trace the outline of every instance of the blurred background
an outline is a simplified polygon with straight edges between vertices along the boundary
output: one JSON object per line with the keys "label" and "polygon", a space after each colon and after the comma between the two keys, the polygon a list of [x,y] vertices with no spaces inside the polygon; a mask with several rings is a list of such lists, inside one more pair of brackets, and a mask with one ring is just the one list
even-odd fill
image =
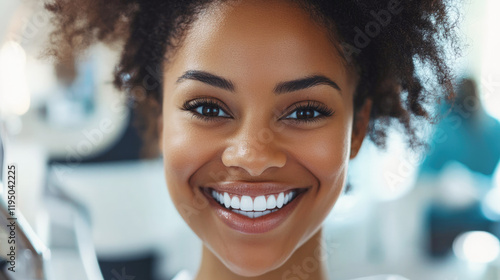
{"label": "blurred background", "polygon": [[[0,134],[4,149],[0,148],[0,158],[5,159],[0,174],[0,195],[4,206],[8,200],[7,166],[16,165],[16,207],[19,229],[15,279],[126,279],[157,280],[170,279],[181,270],[195,273],[200,259],[201,243],[184,222],[170,201],[164,179],[161,158],[143,158],[143,142],[133,124],[134,115],[131,102],[113,88],[111,75],[118,53],[98,44],[72,67],[54,67],[50,61],[39,59],[50,30],[50,18],[39,3],[10,0],[0,0]],[[349,172],[350,190],[338,202],[325,222],[325,238],[331,279],[342,280],[378,274],[399,274],[412,280],[479,280],[500,279],[500,172],[498,166],[500,158],[500,1],[494,0],[467,1],[461,8],[464,16],[459,28],[467,47],[461,59],[452,62],[457,70],[458,97],[453,108],[448,104],[437,104],[431,109],[446,113],[445,117],[433,125],[423,126],[421,133],[429,138],[430,148],[427,152],[414,152],[405,147],[403,138],[393,131],[389,134],[387,151],[382,151],[366,140],[358,157],[352,161]],[[2,224],[0,231],[0,279],[6,279],[9,248],[7,226]],[[7,223],[8,212],[1,211],[0,223]]]}

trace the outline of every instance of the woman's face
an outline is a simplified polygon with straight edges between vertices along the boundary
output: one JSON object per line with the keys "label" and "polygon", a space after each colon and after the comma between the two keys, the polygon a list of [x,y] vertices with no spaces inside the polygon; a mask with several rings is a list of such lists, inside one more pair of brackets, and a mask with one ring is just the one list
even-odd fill
{"label": "woman's face", "polygon": [[[352,145],[356,154],[365,132],[352,134],[353,116],[353,95],[358,78],[347,70],[324,29],[311,20],[308,13],[284,1],[240,1],[235,4],[212,6],[196,20],[167,66],[164,78],[164,98],[162,122],[162,147],[167,185],[172,199],[179,212],[208,249],[235,273],[247,276],[257,276],[278,268],[317,231],[342,192]],[[222,204],[212,196],[221,197]]]}

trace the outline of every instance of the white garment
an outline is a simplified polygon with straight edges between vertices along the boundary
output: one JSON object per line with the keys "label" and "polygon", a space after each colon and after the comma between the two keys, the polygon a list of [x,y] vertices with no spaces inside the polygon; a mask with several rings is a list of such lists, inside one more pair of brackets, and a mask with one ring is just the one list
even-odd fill
{"label": "white garment", "polygon": [[[409,279],[396,275],[377,275],[379,276],[374,276],[359,278],[358,278],[352,280],[407,280]],[[193,280],[194,278],[189,271],[185,270],[181,270],[172,280]]]}
{"label": "white garment", "polygon": [[178,273],[177,273],[172,280],[192,280],[194,279],[194,275],[193,277],[190,272],[186,270],[183,270]]}

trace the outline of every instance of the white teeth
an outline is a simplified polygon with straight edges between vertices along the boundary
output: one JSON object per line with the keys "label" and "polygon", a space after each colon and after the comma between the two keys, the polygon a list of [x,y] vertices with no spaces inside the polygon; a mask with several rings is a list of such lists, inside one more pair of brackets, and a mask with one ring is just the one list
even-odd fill
{"label": "white teeth", "polygon": [[249,212],[238,210],[232,210],[232,211],[250,218],[257,218],[268,214],[274,212],[278,210],[276,209],[272,209],[274,210],[270,210],[255,212]]}
{"label": "white teeth", "polygon": [[238,210],[234,210],[232,211],[242,215],[246,216],[250,218],[254,218],[254,213],[257,213],[255,212],[249,212]]}
{"label": "white teeth", "polygon": [[257,218],[264,215],[264,212],[253,212],[254,214],[254,218]]}
{"label": "white teeth", "polygon": [[266,210],[266,200],[265,196],[259,196],[254,199],[253,207],[253,211],[262,211]]}
{"label": "white teeth", "polygon": [[246,211],[253,211],[253,205],[252,198],[249,196],[242,196],[241,201],[241,202],[240,206],[241,210]]}
{"label": "white teeth", "polygon": [[229,208],[231,203],[231,199],[227,192],[225,192],[224,195],[224,204],[226,208]]}
{"label": "white teeth", "polygon": [[231,207],[234,209],[239,209],[240,207],[240,201],[238,197],[237,196],[233,196],[231,202]]}
{"label": "white teeth", "polygon": [[277,202],[277,207],[280,208],[283,206],[284,202],[284,193],[282,192],[278,195]]}
{"label": "white teeth", "polygon": [[[212,190],[211,194],[213,198],[226,208],[234,211],[238,213],[240,212],[246,213],[252,211],[257,214],[254,215],[256,218],[269,213],[266,213],[266,209],[273,211],[275,211],[282,207],[291,201],[296,197],[296,192],[292,191],[286,194],[286,195],[282,192],[278,194],[277,199],[275,195],[268,195],[267,200],[265,195],[258,196],[253,199],[249,196],[243,196],[233,195],[232,197],[226,192],[222,193]],[[241,209],[239,212],[237,209]]]}
{"label": "white teeth", "polygon": [[266,206],[267,209],[272,209],[276,208],[276,199],[274,195],[271,195],[267,200],[267,206],[266,204],[267,208]]}

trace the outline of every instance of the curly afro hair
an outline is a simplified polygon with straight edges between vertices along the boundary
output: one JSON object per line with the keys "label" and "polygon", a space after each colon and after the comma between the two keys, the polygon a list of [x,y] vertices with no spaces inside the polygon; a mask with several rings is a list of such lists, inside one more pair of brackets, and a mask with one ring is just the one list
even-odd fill
{"label": "curly afro hair", "polygon": [[[409,146],[414,148],[423,144],[418,132],[418,123],[422,120],[432,121],[433,117],[426,106],[437,100],[454,98],[453,71],[447,63],[449,55],[460,53],[455,29],[458,17],[453,17],[451,1],[437,0],[289,0],[309,12],[312,18],[325,26],[338,44],[338,49],[348,66],[356,71],[360,77],[354,100],[354,110],[359,109],[368,97],[373,101],[368,134],[371,140],[380,147],[385,147],[388,128],[398,122],[403,129]],[[161,109],[162,89],[162,70],[170,54],[179,46],[186,31],[202,11],[211,5],[234,0],[181,0],[52,0],[45,7],[54,14],[53,21],[56,28],[51,35],[51,43],[47,53],[62,62],[75,58],[93,43],[102,42],[111,45],[119,43],[123,48],[120,61],[114,73],[114,84],[135,100],[147,100],[136,107],[142,110],[143,129],[153,138],[157,137],[155,119]],[[423,66],[427,70],[425,75],[421,75]]]}

